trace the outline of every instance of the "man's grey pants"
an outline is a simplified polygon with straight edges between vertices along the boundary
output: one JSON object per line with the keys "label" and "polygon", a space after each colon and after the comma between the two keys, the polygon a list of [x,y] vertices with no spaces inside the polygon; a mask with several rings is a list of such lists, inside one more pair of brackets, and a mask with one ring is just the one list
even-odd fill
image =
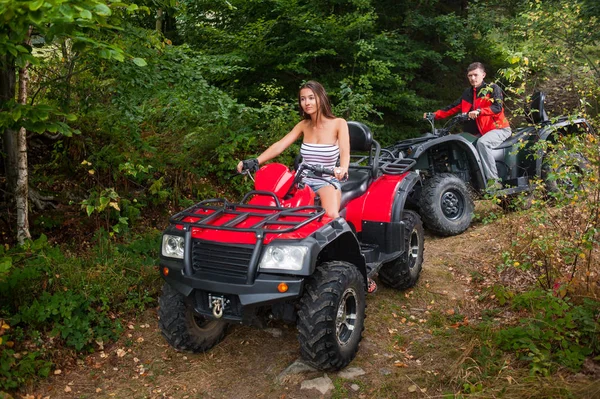
{"label": "man's grey pants", "polygon": [[494,158],[492,153],[492,149],[498,146],[508,138],[512,133],[510,127],[507,128],[495,129],[488,132],[478,139],[476,145],[478,151],[481,159],[484,173],[488,182],[491,178],[496,181],[499,180],[498,174]]}

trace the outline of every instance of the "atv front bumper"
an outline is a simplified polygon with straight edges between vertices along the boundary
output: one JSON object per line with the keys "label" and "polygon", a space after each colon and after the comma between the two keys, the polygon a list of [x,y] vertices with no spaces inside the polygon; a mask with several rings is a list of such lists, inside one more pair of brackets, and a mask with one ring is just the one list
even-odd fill
{"label": "atv front bumper", "polygon": [[[220,300],[224,305],[223,320],[242,322],[253,314],[256,307],[271,305],[280,302],[292,301],[299,298],[303,288],[304,278],[299,277],[259,273],[252,284],[241,283],[235,283],[231,281],[219,281],[215,279],[197,278],[193,276],[186,276],[181,268],[169,267],[165,262],[161,262],[161,273],[166,282],[193,302],[195,310],[200,314],[214,318],[213,305],[214,300]],[[280,288],[283,284],[288,288],[282,293]],[[167,275],[164,270],[165,266],[169,269]]]}

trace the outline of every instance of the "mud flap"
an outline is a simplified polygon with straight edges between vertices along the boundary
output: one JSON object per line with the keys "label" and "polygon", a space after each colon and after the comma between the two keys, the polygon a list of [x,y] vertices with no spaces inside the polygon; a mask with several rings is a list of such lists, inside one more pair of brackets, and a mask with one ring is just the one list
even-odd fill
{"label": "mud flap", "polygon": [[390,223],[379,222],[363,221],[362,226],[362,240],[364,243],[376,245],[380,248],[381,252],[390,254],[403,249],[401,247],[404,242],[404,222],[388,222]]}

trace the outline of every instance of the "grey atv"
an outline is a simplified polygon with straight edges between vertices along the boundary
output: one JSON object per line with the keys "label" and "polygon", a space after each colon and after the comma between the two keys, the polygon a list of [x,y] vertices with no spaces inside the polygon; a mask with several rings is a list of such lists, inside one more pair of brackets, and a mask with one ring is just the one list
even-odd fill
{"label": "grey atv", "polygon": [[[453,127],[466,120],[466,115],[458,115],[450,119],[442,129],[436,129],[433,122],[433,115],[429,114],[427,119],[431,122],[432,131],[417,138],[404,140],[382,149],[382,159],[393,159],[414,160],[411,170],[418,172],[423,181],[422,188],[413,199],[425,226],[434,233],[443,236],[449,236],[461,234],[470,226],[474,208],[473,197],[483,197],[486,193],[486,182],[476,144],[478,137],[468,133],[450,134]],[[560,136],[573,134],[592,133],[593,129],[586,119],[561,117],[551,121],[544,109],[544,93],[538,92],[533,95],[528,117],[532,125],[513,131],[513,135],[494,150],[494,157],[503,188],[494,193],[502,202],[505,207],[511,207],[520,193],[532,191],[534,182],[542,178],[548,191],[558,191],[562,183],[568,187],[569,182],[561,182],[551,178],[552,173],[565,165],[550,165],[545,155],[536,150],[536,143],[545,140],[553,142]],[[585,169],[585,162],[578,153],[573,155],[580,169]]]}

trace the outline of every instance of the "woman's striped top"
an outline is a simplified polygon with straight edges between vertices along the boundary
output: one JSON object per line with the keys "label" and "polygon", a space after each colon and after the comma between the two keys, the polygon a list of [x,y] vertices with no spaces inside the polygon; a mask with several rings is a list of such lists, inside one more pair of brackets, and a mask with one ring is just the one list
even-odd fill
{"label": "woman's striped top", "polygon": [[[338,145],[322,144],[318,144],[302,143],[300,153],[303,159],[302,163],[312,165],[320,165],[327,168],[334,168],[339,158],[340,152]],[[308,184],[316,184],[324,182],[318,179],[308,178],[304,177],[303,181]],[[330,176],[323,176],[328,180],[334,178]]]}

